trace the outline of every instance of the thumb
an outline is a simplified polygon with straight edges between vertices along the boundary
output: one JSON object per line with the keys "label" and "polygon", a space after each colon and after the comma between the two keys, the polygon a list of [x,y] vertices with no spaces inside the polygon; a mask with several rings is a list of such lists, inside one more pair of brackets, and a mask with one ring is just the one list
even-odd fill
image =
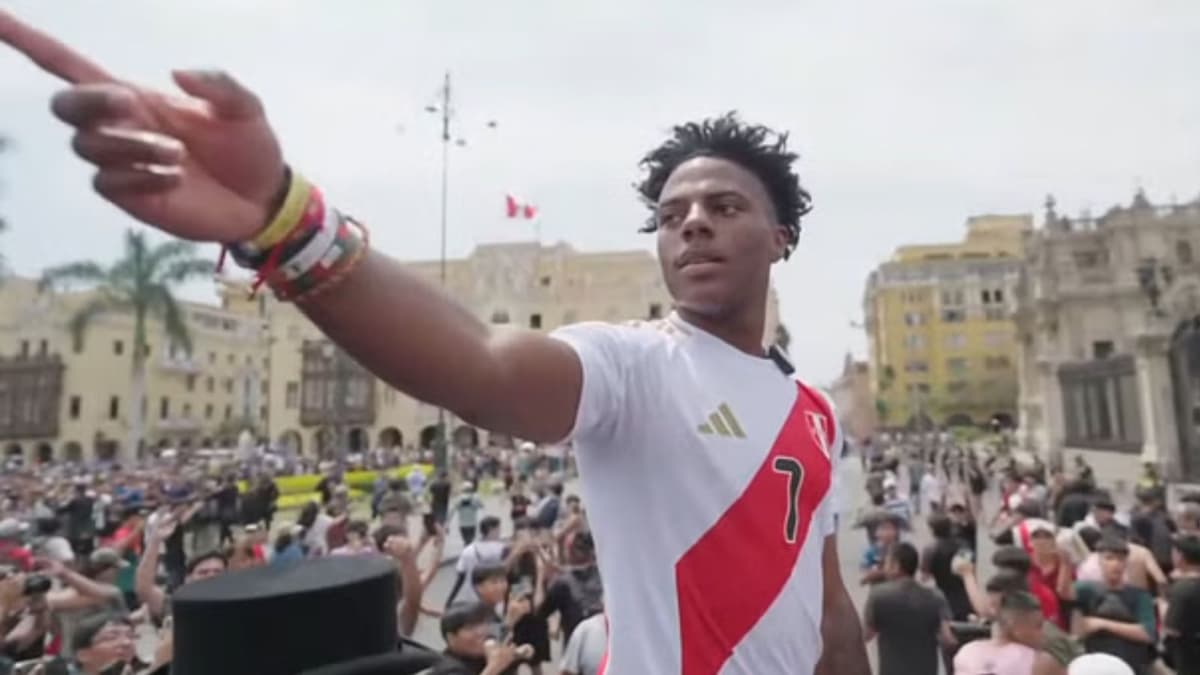
{"label": "thumb", "polygon": [[217,116],[229,119],[250,118],[262,114],[262,106],[256,95],[224,71],[208,70],[177,70],[171,74],[177,85],[187,93],[208,102]]}

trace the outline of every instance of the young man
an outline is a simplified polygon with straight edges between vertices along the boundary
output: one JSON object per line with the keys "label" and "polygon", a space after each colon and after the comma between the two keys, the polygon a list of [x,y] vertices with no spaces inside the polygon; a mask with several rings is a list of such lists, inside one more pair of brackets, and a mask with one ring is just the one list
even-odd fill
{"label": "young man", "polygon": [[1126,662],[1137,675],[1146,675],[1151,672],[1154,655],[1151,647],[1157,643],[1156,617],[1153,598],[1144,590],[1128,585],[1125,580],[1128,546],[1123,540],[1107,534],[1095,548],[1100,555],[1103,578],[1103,583],[1081,581],[1072,583],[1066,573],[1060,576],[1059,595],[1075,604],[1076,608],[1072,623],[1075,633],[1080,636],[1087,651],[1110,654]]}
{"label": "young man", "polygon": [[1043,618],[1038,600],[1028,592],[1015,592],[1004,596],[1000,601],[990,639],[971,641],[958,651],[953,662],[953,674],[958,675],[1029,675],[1033,673],[1037,651],[1027,644],[1040,642]]}
{"label": "young man", "polygon": [[[369,252],[365,239],[343,219],[332,240],[340,243],[337,273],[309,279],[321,288],[299,304],[305,313],[359,362],[400,391],[450,411],[474,425],[537,443],[571,442],[580,469],[605,584],[611,632],[610,672],[764,673],[785,662],[792,672],[857,675],[869,672],[853,604],[840,577],[830,492],[843,440],[827,397],[795,380],[783,355],[763,349],[770,268],[793,251],[811,198],[800,186],[785,137],[729,116],[677,126],[668,140],[646,156],[640,194],[652,211],[645,231],[657,233],[658,257],[676,309],[666,320],[632,325],[581,324],[560,329],[550,336],[532,332],[492,334],[487,325],[381,252]],[[106,199],[142,221],[179,237],[230,244],[245,261],[260,260],[281,293],[284,277],[273,264],[286,248],[279,234],[309,237],[305,251],[320,241],[300,228],[310,210],[287,196],[308,193],[307,183],[290,172],[258,98],[225,74],[193,71],[174,74],[187,100],[127,84],[62,44],[2,12],[0,38],[74,86],[54,99],[55,114],[79,130],[73,147],[99,169],[94,186]]]}
{"label": "young man", "polygon": [[1200,672],[1200,537],[1194,534],[1178,535],[1173,543],[1175,579],[1167,593],[1167,609],[1163,624],[1165,634],[1164,647],[1174,669],[1179,673]]}
{"label": "young man", "polygon": [[900,542],[891,547],[885,565],[888,581],[872,587],[863,611],[864,635],[868,641],[878,636],[879,652],[879,675],[936,675],[939,671],[939,644],[948,645],[954,641],[949,629],[950,610],[940,592],[921,585],[915,578],[919,563],[917,549],[907,542]]}

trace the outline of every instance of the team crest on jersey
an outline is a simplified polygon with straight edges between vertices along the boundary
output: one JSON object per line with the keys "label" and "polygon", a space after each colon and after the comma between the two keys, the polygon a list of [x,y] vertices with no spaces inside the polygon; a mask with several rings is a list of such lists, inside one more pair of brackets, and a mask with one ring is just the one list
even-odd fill
{"label": "team crest on jersey", "polygon": [[823,414],[813,411],[806,411],[805,413],[810,433],[816,445],[820,448],[827,458],[830,458],[831,432],[829,422],[829,418]]}

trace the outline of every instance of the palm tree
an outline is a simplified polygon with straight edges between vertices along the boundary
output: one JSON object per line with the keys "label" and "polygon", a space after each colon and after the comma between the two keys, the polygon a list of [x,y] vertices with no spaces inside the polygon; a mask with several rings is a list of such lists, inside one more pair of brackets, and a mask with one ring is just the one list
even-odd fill
{"label": "palm tree", "polygon": [[131,354],[131,404],[129,418],[128,452],[134,457],[142,441],[146,390],[146,367],[148,322],[152,319],[160,320],[170,343],[190,353],[192,345],[190,333],[184,314],[172,291],[174,287],[195,278],[212,275],[215,271],[212,261],[198,257],[194,243],[176,240],[155,245],[147,241],[144,232],[130,230],[126,232],[124,256],[107,268],[90,261],[75,262],[44,270],[40,284],[44,290],[60,284],[81,283],[93,289],[95,294],[71,317],[69,324],[76,350],[82,348],[84,336],[92,321],[102,315],[117,313],[134,316],[134,327]]}

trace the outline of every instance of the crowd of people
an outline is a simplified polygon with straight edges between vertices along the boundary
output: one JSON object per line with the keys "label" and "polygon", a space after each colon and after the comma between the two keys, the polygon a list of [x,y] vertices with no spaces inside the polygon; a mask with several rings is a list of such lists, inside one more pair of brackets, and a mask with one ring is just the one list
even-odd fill
{"label": "crowd of people", "polygon": [[[410,471],[403,480],[381,471],[373,489],[355,502],[338,465],[326,466],[313,500],[296,511],[278,511],[275,468],[285,468],[257,453],[252,459],[220,467],[175,456],[126,468],[119,465],[10,467],[0,475],[0,487],[5,499],[0,517],[0,672],[110,674],[167,671],[172,659],[172,596],[179,588],[235,570],[284,565],[315,557],[370,556],[392,560],[400,594],[396,609],[398,640],[412,635],[420,621],[439,621],[446,652],[427,652],[433,673],[540,673],[551,657],[551,639],[561,639],[563,659],[550,672],[594,675],[607,642],[602,596],[593,545],[579,497],[564,493],[562,452],[523,444],[515,448],[464,449],[456,454],[455,473]],[[425,596],[443,562],[448,529],[462,539],[455,586],[445,599]],[[508,508],[511,525],[486,512],[478,484],[487,485]]]}
{"label": "crowd of people", "polygon": [[1010,452],[1006,444],[959,444],[938,433],[890,437],[863,453],[872,507],[858,516],[868,535],[860,582],[871,587],[862,616],[867,637],[878,641],[879,675],[935,675],[940,669],[961,675],[1040,675],[1186,673],[1200,673],[1200,495],[1185,494],[1169,510],[1166,487],[1152,464],[1145,467],[1130,504],[1119,504],[1114,492],[1098,484],[1093,469],[1077,455],[1068,467],[1047,466],[1038,458]]}

